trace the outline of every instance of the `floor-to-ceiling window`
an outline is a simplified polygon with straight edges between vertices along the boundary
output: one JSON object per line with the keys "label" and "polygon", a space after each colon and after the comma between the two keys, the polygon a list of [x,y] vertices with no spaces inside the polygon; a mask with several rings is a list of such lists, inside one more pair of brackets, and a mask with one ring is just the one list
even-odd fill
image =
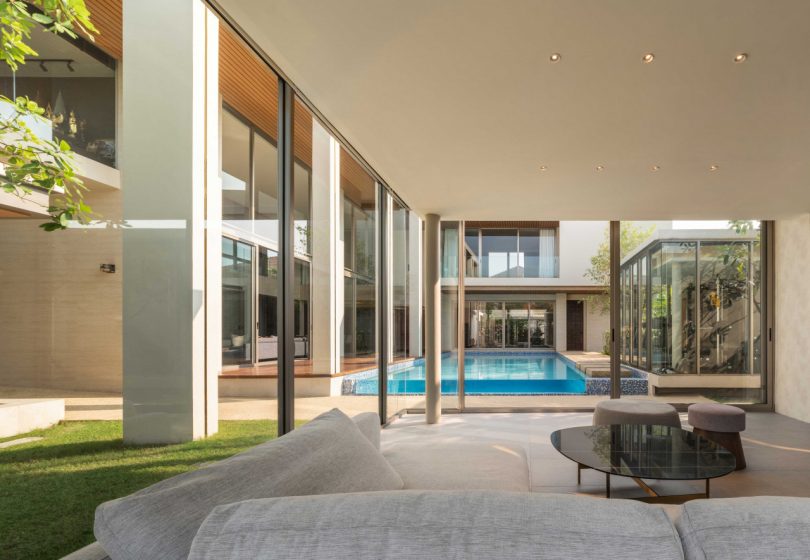
{"label": "floor-to-ceiling window", "polygon": [[518,300],[503,301],[473,293],[466,295],[464,320],[465,330],[465,347],[471,349],[554,349],[554,302],[549,300],[536,300],[532,301]]}

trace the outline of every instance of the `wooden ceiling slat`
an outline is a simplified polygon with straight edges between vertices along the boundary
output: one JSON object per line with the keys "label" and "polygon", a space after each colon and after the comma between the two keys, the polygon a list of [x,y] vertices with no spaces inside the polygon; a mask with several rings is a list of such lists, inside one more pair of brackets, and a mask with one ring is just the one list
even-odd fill
{"label": "wooden ceiling slat", "polygon": [[232,31],[223,25],[220,29],[219,77],[221,94],[224,102],[230,106],[275,142],[276,142],[278,126],[277,116],[278,112],[278,80],[276,75],[250,51]]}
{"label": "wooden ceiling slat", "polygon": [[84,0],[90,14],[90,19],[99,32],[93,39],[96,46],[119,61],[123,59],[122,9],[122,0]]}
{"label": "wooden ceiling slat", "polygon": [[538,228],[543,229],[551,229],[559,227],[559,221],[465,221],[465,228],[530,228],[534,229]]}

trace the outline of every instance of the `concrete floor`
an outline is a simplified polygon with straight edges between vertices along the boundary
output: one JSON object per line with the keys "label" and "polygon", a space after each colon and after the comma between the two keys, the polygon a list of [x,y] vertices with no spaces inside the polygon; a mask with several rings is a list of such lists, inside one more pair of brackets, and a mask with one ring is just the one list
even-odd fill
{"label": "concrete floor", "polygon": [[[382,445],[389,446],[399,442],[433,440],[439,442],[467,441],[508,442],[525,446],[529,458],[532,488],[535,492],[566,493],[605,497],[605,475],[594,471],[583,471],[581,487],[576,485],[576,465],[558,453],[550,444],[550,433],[556,429],[591,424],[591,413],[532,413],[482,414],[468,413],[443,416],[440,425],[425,425],[424,415],[407,415],[394,421],[382,433]],[[711,497],[730,497],[763,495],[810,496],[810,424],[772,413],[749,413],[743,439],[748,468],[712,481]],[[702,492],[703,482],[654,482],[650,483],[660,494],[678,494]],[[614,497],[635,497],[644,495],[632,480],[615,476],[610,480]]]}

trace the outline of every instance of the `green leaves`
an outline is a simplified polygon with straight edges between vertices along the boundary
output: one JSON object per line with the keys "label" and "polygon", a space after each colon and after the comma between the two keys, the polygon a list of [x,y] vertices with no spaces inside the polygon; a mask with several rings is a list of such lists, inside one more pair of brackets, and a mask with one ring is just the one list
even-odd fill
{"label": "green leaves", "polygon": [[[28,124],[42,118],[44,110],[32,100],[22,96],[14,100],[0,96],[0,126],[0,159],[3,163],[0,178],[0,188],[21,198],[29,198],[36,189],[46,192],[51,200],[47,211],[51,219],[41,226],[46,232],[66,229],[72,220],[84,224],[89,223],[93,211],[83,200],[85,186],[77,174],[70,145],[63,140],[56,142],[38,137]],[[33,30],[40,26],[50,32],[74,37],[80,32],[91,41],[97,31],[91,22],[84,0],[0,0],[0,58],[15,72],[27,57],[38,54],[27,44]]]}

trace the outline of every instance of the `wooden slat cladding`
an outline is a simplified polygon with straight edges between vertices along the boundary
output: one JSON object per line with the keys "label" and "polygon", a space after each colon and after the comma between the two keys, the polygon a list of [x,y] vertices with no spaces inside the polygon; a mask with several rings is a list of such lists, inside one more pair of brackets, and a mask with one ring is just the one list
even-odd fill
{"label": "wooden slat cladding", "polygon": [[122,0],[84,0],[91,15],[90,19],[99,32],[95,37],[95,45],[119,61],[123,59],[122,29]]}
{"label": "wooden slat cladding", "polygon": [[508,228],[553,229],[559,227],[559,221],[465,221],[465,228]]}
{"label": "wooden slat cladding", "polygon": [[276,142],[278,131],[278,78],[268,67],[251,52],[231,30],[222,24],[220,28],[219,78],[221,94],[224,102],[247,119],[267,136]]}

